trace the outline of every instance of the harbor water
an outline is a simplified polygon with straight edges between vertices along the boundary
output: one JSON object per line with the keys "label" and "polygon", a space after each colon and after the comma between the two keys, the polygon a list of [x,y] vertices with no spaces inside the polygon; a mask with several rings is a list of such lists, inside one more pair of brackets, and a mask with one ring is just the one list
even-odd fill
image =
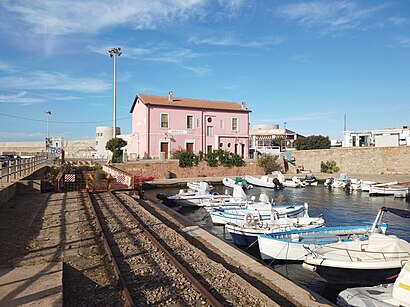
{"label": "harbor water", "polygon": [[[257,200],[261,192],[265,193],[274,200],[276,205],[285,205],[309,203],[309,216],[314,217],[322,214],[328,226],[359,225],[363,222],[373,222],[380,208],[389,207],[410,210],[410,200],[403,198],[395,198],[391,196],[369,196],[368,192],[354,191],[345,191],[341,189],[332,189],[326,188],[322,185],[308,186],[304,188],[286,188],[282,190],[276,190],[256,187],[245,192],[250,196],[255,196]],[[330,285],[317,274],[304,268],[301,263],[293,263],[277,261],[269,263],[271,268],[297,283],[325,297],[334,302],[338,293],[347,287],[343,285],[334,286]],[[224,226],[214,226],[208,213],[204,208],[186,207],[182,208],[176,207],[179,212],[219,237],[232,242],[229,233],[224,231]],[[410,221],[388,212],[383,215],[382,222],[388,223],[388,234],[396,236],[410,242]],[[214,190],[221,194],[232,193],[232,189],[217,184]],[[155,193],[176,194],[180,188],[155,190]],[[257,248],[250,247],[246,251],[254,256],[259,257]]]}

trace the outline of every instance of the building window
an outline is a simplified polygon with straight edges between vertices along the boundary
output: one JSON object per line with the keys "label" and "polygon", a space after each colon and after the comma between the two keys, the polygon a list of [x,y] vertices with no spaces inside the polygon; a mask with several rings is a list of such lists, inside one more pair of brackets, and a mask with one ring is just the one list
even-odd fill
{"label": "building window", "polygon": [[186,120],[186,129],[194,129],[194,116],[192,115],[187,115]]}
{"label": "building window", "polygon": [[232,118],[231,126],[231,130],[234,131],[238,131],[238,118]]}
{"label": "building window", "polygon": [[199,118],[197,118],[197,128],[200,128],[200,123],[201,123]]}
{"label": "building window", "polygon": [[207,136],[214,136],[214,131],[213,126],[207,126]]}
{"label": "building window", "polygon": [[162,113],[161,116],[161,128],[169,128],[169,115],[165,113]]}
{"label": "building window", "polygon": [[221,118],[220,123],[220,128],[223,129],[224,127],[224,122]]}

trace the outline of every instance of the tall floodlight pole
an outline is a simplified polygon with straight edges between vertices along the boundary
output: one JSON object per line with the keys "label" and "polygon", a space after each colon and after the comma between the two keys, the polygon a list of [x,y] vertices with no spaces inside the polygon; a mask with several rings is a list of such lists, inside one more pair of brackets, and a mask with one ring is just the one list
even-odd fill
{"label": "tall floodlight pole", "polygon": [[286,126],[287,122],[284,122],[284,127],[285,139],[284,150],[286,153],[286,149],[287,135]]}
{"label": "tall floodlight pole", "polygon": [[116,57],[121,55],[122,53],[121,48],[113,48],[109,50],[108,53],[110,57],[114,57],[114,73],[113,88],[114,86],[113,101],[114,106],[113,111],[113,138],[117,137],[116,136],[116,91]]}
{"label": "tall floodlight pole", "polygon": [[47,143],[49,139],[48,128],[48,119],[49,119],[51,115],[51,111],[45,111],[44,113],[47,119]]}

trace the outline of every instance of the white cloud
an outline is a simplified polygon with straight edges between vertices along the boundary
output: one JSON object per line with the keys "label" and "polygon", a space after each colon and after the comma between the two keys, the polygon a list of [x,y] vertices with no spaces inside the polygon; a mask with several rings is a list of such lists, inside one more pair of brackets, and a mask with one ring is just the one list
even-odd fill
{"label": "white cloud", "polygon": [[225,35],[220,37],[216,37],[200,38],[196,36],[193,36],[187,41],[193,44],[198,44],[196,45],[202,44],[218,46],[232,46],[248,48],[261,48],[269,46],[275,46],[281,44],[285,39],[278,37],[271,37],[263,38],[256,40],[241,39],[237,38],[231,33],[226,33]]}
{"label": "white cloud", "polygon": [[[158,43],[153,47],[141,47],[135,48],[133,47],[121,46],[123,53],[120,57],[126,57],[134,60],[155,62],[160,63],[170,63],[192,72],[199,76],[208,75],[211,73],[211,69],[207,66],[193,64],[192,61],[205,56],[204,54],[197,53],[190,49],[186,48],[175,47],[167,43]],[[99,54],[105,55],[110,48],[107,46],[102,47],[90,46],[89,49]]]}
{"label": "white cloud", "polygon": [[0,72],[5,72],[10,73],[8,72],[13,72],[17,69],[14,66],[8,63],[0,61]]}
{"label": "white cloud", "polygon": [[26,92],[19,92],[19,93],[12,95],[0,95],[0,103],[11,103],[25,105],[29,105],[44,102],[45,100],[41,98],[37,98],[28,96]]}
{"label": "white cloud", "polygon": [[368,8],[359,7],[355,1],[329,1],[319,0],[314,1],[295,3],[285,5],[279,8],[278,13],[280,16],[291,21],[294,21],[303,26],[312,27],[321,27],[325,28],[325,31],[337,31],[355,28],[363,24],[366,17],[368,17],[383,7],[379,6]]}
{"label": "white cloud", "polygon": [[390,45],[390,47],[395,48],[410,48],[410,37],[402,37],[397,39],[396,40],[393,44]]}
{"label": "white cloud", "polygon": [[243,3],[246,1],[244,0],[218,0],[220,6],[221,6],[227,10],[228,14],[228,16],[235,16],[243,5]]}
{"label": "white cloud", "polygon": [[6,0],[1,2],[1,4],[4,10],[14,15],[18,19],[28,25],[34,33],[42,34],[59,35],[74,33],[93,33],[109,27],[127,24],[137,29],[152,29],[165,24],[185,21],[195,17],[202,16],[203,12],[202,8],[206,0],[138,0],[133,1],[123,0],[91,0],[87,1],[77,0],[67,1],[63,0],[45,1]]}
{"label": "white cloud", "polygon": [[294,54],[294,55],[287,57],[291,60],[299,63],[307,63],[309,58],[308,55],[304,54]]}
{"label": "white cloud", "polygon": [[111,85],[110,83],[103,80],[88,78],[84,78],[72,76],[56,72],[35,71],[33,72],[28,72],[23,75],[7,76],[0,79],[0,88],[10,89],[25,90],[59,90],[79,92],[83,93],[98,92],[102,92],[110,89]]}

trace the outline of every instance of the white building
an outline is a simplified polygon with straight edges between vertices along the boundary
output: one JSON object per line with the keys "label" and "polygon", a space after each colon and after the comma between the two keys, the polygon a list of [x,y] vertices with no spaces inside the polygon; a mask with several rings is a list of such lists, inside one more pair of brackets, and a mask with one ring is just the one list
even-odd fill
{"label": "white building", "polygon": [[[98,126],[100,127],[96,127],[96,158],[101,159],[106,159],[112,155],[111,151],[105,149],[106,144],[109,140],[113,138],[113,127],[111,126]],[[116,134],[119,138],[120,131],[120,129],[118,126],[117,128]]]}
{"label": "white building", "polygon": [[392,128],[372,130],[364,130],[348,131],[344,131],[343,147],[365,147],[369,146],[382,147],[388,147],[403,146],[410,145],[410,131],[408,126],[404,126],[401,128]]}
{"label": "white building", "polygon": [[[268,153],[277,154],[282,148],[282,151],[294,147],[294,142],[300,135],[290,130],[285,128],[281,128],[276,124],[255,124],[250,127],[249,134],[249,138],[250,142],[249,147],[251,150],[255,150],[261,153]],[[281,139],[281,146],[272,146],[272,141],[275,139]]]}

